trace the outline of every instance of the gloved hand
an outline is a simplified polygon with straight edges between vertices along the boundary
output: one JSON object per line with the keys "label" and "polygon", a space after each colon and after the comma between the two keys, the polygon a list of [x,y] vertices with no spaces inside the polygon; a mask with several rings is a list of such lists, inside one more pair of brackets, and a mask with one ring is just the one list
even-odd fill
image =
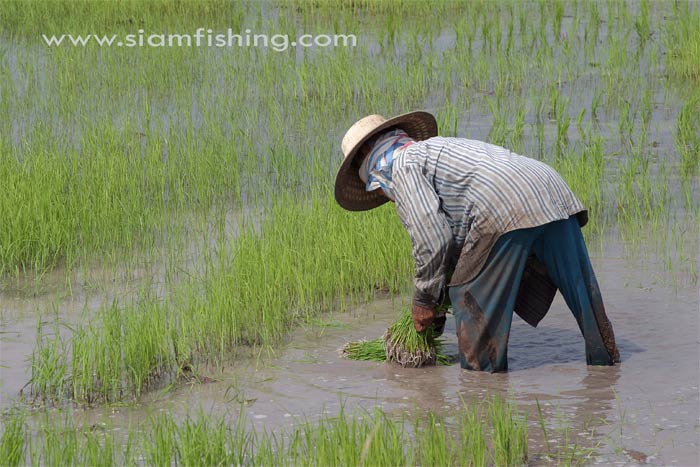
{"label": "gloved hand", "polygon": [[437,316],[437,314],[434,308],[428,307],[418,304],[414,302],[412,305],[412,316],[413,322],[417,332],[423,332],[427,327],[431,325]]}

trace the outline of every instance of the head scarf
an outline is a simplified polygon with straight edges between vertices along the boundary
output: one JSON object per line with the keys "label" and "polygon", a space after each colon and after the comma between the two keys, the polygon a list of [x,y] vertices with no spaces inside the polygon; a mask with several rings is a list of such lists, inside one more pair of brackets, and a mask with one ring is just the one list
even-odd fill
{"label": "head scarf", "polygon": [[393,157],[395,150],[415,142],[405,131],[399,129],[395,129],[381,135],[374,144],[371,152],[365,159],[360,167],[359,174],[362,181],[366,183],[366,191],[373,191],[381,187],[389,198],[394,199],[393,191],[392,172]]}

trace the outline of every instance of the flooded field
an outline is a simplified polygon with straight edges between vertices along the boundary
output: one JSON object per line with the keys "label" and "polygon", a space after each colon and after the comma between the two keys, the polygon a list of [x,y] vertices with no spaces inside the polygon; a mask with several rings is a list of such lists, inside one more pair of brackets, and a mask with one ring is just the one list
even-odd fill
{"label": "flooded field", "polygon": [[[175,386],[146,395],[136,403],[92,408],[72,412],[76,425],[108,427],[117,431],[140,425],[159,413],[168,412],[180,421],[201,410],[204,414],[225,416],[233,425],[240,416],[240,407],[252,428],[275,430],[288,428],[302,420],[315,421],[324,417],[337,416],[341,407],[353,411],[372,410],[375,406],[397,416],[431,411],[449,416],[459,410],[464,401],[479,401],[496,394],[517,402],[519,408],[529,413],[531,463],[535,465],[552,463],[548,456],[576,445],[586,464],[617,465],[693,465],[698,462],[700,425],[698,316],[696,287],[676,288],[657,280],[658,274],[638,271],[635,259],[626,258],[613,248],[592,257],[610,317],[615,327],[623,362],[615,367],[586,367],[582,338],[571,314],[559,295],[545,320],[535,329],[515,317],[509,345],[509,372],[505,374],[482,374],[461,370],[458,365],[407,370],[391,364],[348,361],[339,357],[338,350],[347,341],[377,337],[392,323],[407,297],[382,298],[344,313],[331,313],[292,332],[280,348],[241,358],[232,366],[205,369],[200,382]],[[3,362],[2,399],[5,409],[31,376],[25,357],[31,354],[36,332],[35,314],[25,312],[3,321]],[[447,354],[457,354],[454,321],[450,317],[445,333]],[[546,416],[551,447],[547,449],[537,416],[537,402]]]}
{"label": "flooded field", "polygon": [[[395,465],[391,456],[405,464],[504,465],[700,465],[700,52],[700,10],[698,2],[592,2],[576,1],[437,3],[360,1],[183,3],[164,0],[157,2],[61,2],[32,5],[7,0],[0,12],[0,424],[0,465],[71,463],[172,465],[185,462],[185,441],[209,453],[208,438],[231,436],[221,457],[197,458],[196,463],[301,464],[339,457],[321,458],[321,440],[357,429],[363,442],[341,441],[350,464]],[[536,330],[515,317],[509,345],[509,373],[490,375],[464,371],[456,364],[418,369],[341,359],[338,351],[347,341],[378,338],[408,304],[413,269],[411,244],[391,205],[360,215],[344,212],[332,199],[332,184],[340,159],[340,137],[353,122],[368,113],[395,114],[421,108],[436,114],[441,134],[491,141],[556,167],[589,210],[590,222],[583,230],[623,361],[614,367],[586,367],[582,337],[561,296]],[[303,32],[356,34],[359,43],[352,47],[141,48],[46,46],[40,34],[129,33],[137,26],[150,32],[243,29],[297,36]],[[453,319],[448,317],[445,352],[457,354]],[[299,439],[316,440],[318,451],[299,449]],[[498,429],[516,449],[498,447]],[[465,446],[484,457],[459,457]],[[380,440],[385,451],[375,451],[368,438]],[[526,444],[522,438],[521,417],[526,417]]]}

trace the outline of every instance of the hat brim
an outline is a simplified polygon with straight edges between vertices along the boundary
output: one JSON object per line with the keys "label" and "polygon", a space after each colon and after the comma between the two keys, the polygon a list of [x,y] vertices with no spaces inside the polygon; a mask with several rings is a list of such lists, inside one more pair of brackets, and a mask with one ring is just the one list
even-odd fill
{"label": "hat brim", "polygon": [[383,131],[398,128],[403,130],[414,140],[421,141],[436,136],[438,132],[437,123],[433,115],[424,111],[414,111],[387,120],[375,128],[361,139],[347,154],[337,174],[335,184],[335,199],[341,207],[351,211],[362,211],[375,208],[387,202],[387,198],[378,190],[367,192],[365,183],[360,179],[358,170],[353,168],[353,163],[358,153],[359,148],[368,140],[375,135]]}

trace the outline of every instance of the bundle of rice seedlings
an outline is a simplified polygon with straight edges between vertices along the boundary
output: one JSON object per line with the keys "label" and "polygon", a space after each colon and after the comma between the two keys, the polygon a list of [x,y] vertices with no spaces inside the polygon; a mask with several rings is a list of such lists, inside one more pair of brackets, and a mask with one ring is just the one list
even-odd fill
{"label": "bundle of rice seedlings", "polygon": [[403,314],[385,333],[383,337],[385,345],[387,360],[397,362],[403,367],[418,367],[440,363],[449,363],[449,357],[439,354],[439,348],[441,344],[432,325],[421,334],[416,331],[410,312]]}
{"label": "bundle of rice seedlings", "polygon": [[346,343],[340,351],[342,356],[351,360],[368,361],[386,361],[386,353],[384,345],[384,340],[381,338],[371,340],[363,340]]}
{"label": "bundle of rice seedlings", "polygon": [[341,356],[354,360],[375,361],[388,361],[395,362],[404,367],[418,367],[437,364],[445,365],[450,363],[450,357],[440,353],[441,342],[432,326],[422,333],[416,331],[413,323],[410,311],[402,313],[400,318],[387,329],[382,338],[371,340],[364,340],[347,343],[341,350]]}

